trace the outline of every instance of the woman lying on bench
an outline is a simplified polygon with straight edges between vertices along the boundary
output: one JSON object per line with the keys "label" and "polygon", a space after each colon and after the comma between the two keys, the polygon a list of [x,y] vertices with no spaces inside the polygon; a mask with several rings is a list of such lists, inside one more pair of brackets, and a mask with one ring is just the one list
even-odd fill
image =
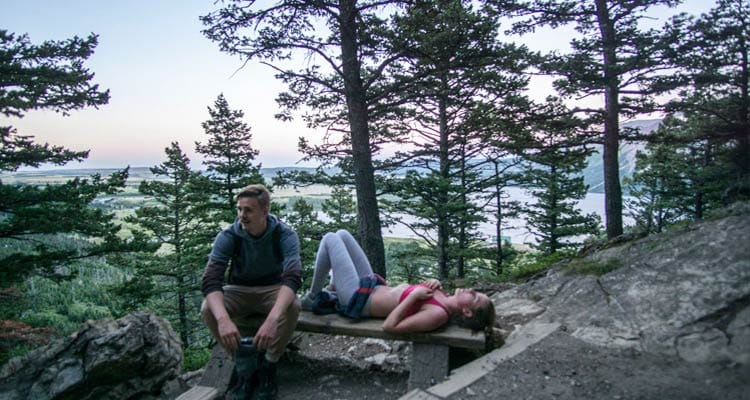
{"label": "woman lying on bench", "polygon": [[311,310],[321,292],[330,271],[338,303],[339,312],[352,318],[363,318],[367,317],[384,318],[383,331],[394,333],[423,332],[434,330],[453,319],[459,325],[476,331],[492,327],[495,316],[494,306],[489,297],[472,289],[457,289],[453,295],[443,293],[439,280],[429,279],[420,285],[403,284],[393,287],[387,286],[381,277],[373,273],[366,255],[350,233],[344,230],[333,233],[327,233],[320,242],[311,289],[302,299],[302,309]]}

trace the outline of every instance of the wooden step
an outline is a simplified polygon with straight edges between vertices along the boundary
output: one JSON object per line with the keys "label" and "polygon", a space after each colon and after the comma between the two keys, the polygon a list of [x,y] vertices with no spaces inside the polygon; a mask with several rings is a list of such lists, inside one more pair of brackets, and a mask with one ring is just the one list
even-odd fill
{"label": "wooden step", "polygon": [[215,387],[199,386],[195,386],[186,392],[182,393],[176,400],[215,400],[218,396],[218,391]]}

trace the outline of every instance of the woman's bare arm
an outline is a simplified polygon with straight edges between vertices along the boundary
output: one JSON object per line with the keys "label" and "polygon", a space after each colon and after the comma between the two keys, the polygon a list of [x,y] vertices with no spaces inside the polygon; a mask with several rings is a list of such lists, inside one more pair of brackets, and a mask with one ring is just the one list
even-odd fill
{"label": "woman's bare arm", "polygon": [[432,331],[447,322],[447,316],[443,310],[435,308],[429,307],[405,318],[404,317],[407,311],[417,303],[432,297],[432,291],[426,287],[417,287],[408,295],[406,299],[402,302],[392,311],[388,315],[383,324],[383,330],[392,333],[419,332]]}

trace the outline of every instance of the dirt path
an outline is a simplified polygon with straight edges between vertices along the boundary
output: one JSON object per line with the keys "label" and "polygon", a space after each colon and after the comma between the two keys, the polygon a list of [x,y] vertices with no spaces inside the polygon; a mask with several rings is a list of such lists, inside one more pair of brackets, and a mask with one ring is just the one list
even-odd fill
{"label": "dirt path", "polygon": [[646,399],[718,399],[750,399],[750,365],[691,364],[675,358],[641,353],[635,350],[623,350],[607,349],[591,345],[558,331],[511,359],[496,366],[493,370],[470,386],[452,395],[450,400],[467,399],[608,399],[623,400]]}

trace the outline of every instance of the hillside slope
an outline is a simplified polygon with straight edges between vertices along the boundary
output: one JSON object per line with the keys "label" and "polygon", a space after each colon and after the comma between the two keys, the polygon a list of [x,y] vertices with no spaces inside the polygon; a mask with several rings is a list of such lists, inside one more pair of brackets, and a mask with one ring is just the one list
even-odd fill
{"label": "hillside slope", "polygon": [[[555,265],[543,275],[493,296],[501,326],[514,331],[504,346],[472,364],[492,365],[482,378],[443,398],[459,399],[471,396],[476,399],[520,398],[591,399],[608,398],[627,399],[675,398],[684,399],[746,399],[750,388],[750,280],[750,203],[736,203],[713,218],[664,233],[626,242],[606,245],[580,258]],[[555,327],[517,355],[502,361],[498,354],[526,339],[534,331],[533,326]]]}

